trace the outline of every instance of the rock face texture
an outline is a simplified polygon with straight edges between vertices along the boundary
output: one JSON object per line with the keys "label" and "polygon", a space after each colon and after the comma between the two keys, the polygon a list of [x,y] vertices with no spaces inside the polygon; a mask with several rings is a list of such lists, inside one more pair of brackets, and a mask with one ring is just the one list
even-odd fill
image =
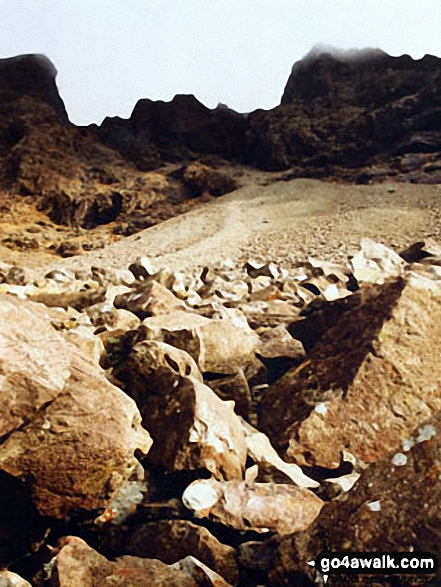
{"label": "rock face texture", "polygon": [[[291,536],[279,541],[274,557],[269,565],[271,569],[269,585],[274,586],[289,585],[295,576],[309,577],[312,586],[317,581],[320,574],[306,564],[324,550],[359,552],[374,552],[380,550],[395,552],[425,551],[440,555],[439,527],[440,515],[438,504],[440,490],[439,475],[441,470],[439,433],[440,429],[440,416],[438,412],[435,418],[429,420],[430,424],[420,427],[399,452],[393,451],[367,469],[352,490],[341,499],[326,504],[319,519],[311,525],[305,533]],[[330,574],[328,584],[332,587],[373,584],[375,580],[373,576],[356,581],[355,576]],[[415,585],[415,576],[400,576],[399,585]],[[396,577],[389,580],[382,576],[381,585],[396,585]],[[436,581],[430,582],[433,572],[422,578],[423,584],[436,585]]]}
{"label": "rock face texture", "polygon": [[134,402],[106,380],[98,366],[81,354],[75,346],[65,341],[52,325],[42,306],[8,296],[0,295],[0,391],[2,415],[0,457],[0,470],[28,484],[34,502],[41,515],[63,518],[76,508],[97,509],[104,507],[129,480],[142,480],[144,474],[133,454],[137,450],[147,453],[152,442],[148,433],[141,428],[141,418]]}
{"label": "rock face texture", "polygon": [[143,559],[128,556],[122,557],[114,562],[111,562],[88,546],[83,540],[75,537],[67,537],[66,542],[54,560],[49,584],[53,587],[77,587],[81,585],[85,587],[99,587],[107,584],[122,587],[197,587],[198,583],[180,569],[171,567],[157,560]]}
{"label": "rock face texture", "polygon": [[140,100],[136,105],[129,121],[118,118],[106,118],[97,132],[103,142],[113,147],[136,162],[140,169],[157,166],[161,160],[178,161],[196,156],[207,155],[217,155],[227,159],[238,158],[242,155],[241,151],[246,125],[246,117],[220,105],[213,111],[201,104],[193,95],[177,95],[170,103],[160,101],[156,102],[146,99]]}
{"label": "rock face texture", "polygon": [[408,181],[439,182],[439,171],[437,167],[440,150],[440,59],[428,55],[416,62],[410,56],[392,57],[381,51],[362,51],[349,54],[313,53],[295,64],[284,92],[281,105],[270,112],[259,111],[251,114],[248,138],[251,161],[266,169],[286,169],[293,166],[295,173],[303,169],[306,174],[319,177],[340,175],[360,182],[391,177]]}
{"label": "rock face texture", "polygon": [[139,101],[129,121],[106,119],[98,133],[103,141],[125,153],[148,151],[168,160],[185,157],[189,154],[215,154],[227,159],[243,161],[269,171],[291,169],[291,176],[328,177],[335,176],[364,183],[392,178],[404,181],[436,183],[440,180],[439,162],[440,154],[440,80],[441,63],[438,58],[428,55],[417,61],[408,56],[392,57],[379,50],[346,53],[313,52],[294,65],[280,105],[269,111],[258,110],[246,116],[241,116],[223,107],[209,111],[192,96],[178,96],[170,103],[154,103],[148,100]]}

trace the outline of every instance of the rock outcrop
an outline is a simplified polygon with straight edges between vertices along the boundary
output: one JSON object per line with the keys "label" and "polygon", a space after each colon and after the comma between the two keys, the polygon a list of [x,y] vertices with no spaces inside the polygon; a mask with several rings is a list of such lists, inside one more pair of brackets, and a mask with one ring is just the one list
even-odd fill
{"label": "rock outcrop", "polygon": [[440,181],[439,165],[440,151],[440,59],[429,55],[420,60],[414,60],[407,55],[393,58],[380,50],[352,52],[313,52],[295,65],[284,92],[281,105],[270,111],[257,111],[250,115],[247,146],[249,160],[260,167],[270,170],[293,169],[291,174],[315,177],[339,177],[364,183],[389,178],[406,181],[436,183]]}

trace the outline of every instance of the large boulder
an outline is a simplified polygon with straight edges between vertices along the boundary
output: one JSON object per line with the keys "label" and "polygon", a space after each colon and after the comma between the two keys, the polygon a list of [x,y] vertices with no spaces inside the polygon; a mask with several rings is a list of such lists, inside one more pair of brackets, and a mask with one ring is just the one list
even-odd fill
{"label": "large boulder", "polygon": [[[345,552],[431,552],[440,557],[439,529],[441,521],[439,503],[441,495],[440,411],[434,417],[423,425],[410,437],[404,438],[401,446],[364,470],[361,477],[352,490],[324,506],[318,519],[304,532],[274,541],[277,551],[267,566],[270,570],[268,584],[275,587],[291,584],[295,577],[299,584],[309,585],[308,576],[312,585],[319,581],[320,573],[307,564],[324,551]],[[396,585],[415,585],[417,578],[413,576],[382,577],[381,585],[392,587]],[[334,575],[330,572],[327,586],[354,585],[355,576]],[[423,585],[437,585],[437,581],[431,582],[431,574],[419,578]],[[373,584],[374,577],[360,578],[358,584]]]}
{"label": "large boulder", "polygon": [[[402,439],[410,435],[414,429],[441,407],[441,397],[438,384],[439,374],[438,349],[441,331],[437,317],[441,312],[439,283],[416,279],[407,285],[399,276],[379,285],[366,286],[361,293],[359,306],[342,314],[338,322],[321,337],[309,355],[308,361],[279,380],[264,398],[260,423],[279,448],[287,449],[287,454],[302,464],[311,463],[331,469],[340,466],[342,451],[348,451],[360,462],[375,462],[400,445]],[[271,424],[275,412],[278,429]]]}
{"label": "large boulder", "polygon": [[149,461],[162,467],[167,471],[206,468],[217,476],[224,476],[228,478],[241,478],[245,466],[247,449],[241,424],[234,411],[234,402],[223,402],[210,388],[203,384],[201,375],[193,359],[186,352],[165,343],[154,341],[146,341],[136,344],[127,359],[116,368],[114,373],[125,385],[126,390],[136,401],[140,408],[144,424],[149,430],[154,441],[154,445],[148,457]]}
{"label": "large boulder", "polygon": [[192,556],[226,579],[231,585],[236,585],[238,581],[238,571],[235,551],[232,547],[222,543],[205,528],[186,520],[161,520],[144,523],[136,526],[131,525],[126,529],[120,526],[107,530],[100,542],[100,550],[105,553],[107,557],[112,559],[122,553],[136,557],[157,559],[167,564],[174,564],[188,556]]}
{"label": "large boulder", "polygon": [[51,574],[49,583],[51,587],[101,587],[105,585],[111,585],[117,587],[197,587],[198,583],[178,568],[171,567],[157,560],[144,559],[130,556],[125,556],[111,562],[87,545],[82,539],[75,537],[69,537],[64,540],[64,545],[56,556],[51,562]]}
{"label": "large boulder", "polygon": [[149,435],[141,426],[141,418],[135,403],[119,389],[108,382],[98,365],[81,353],[78,348],[63,338],[52,326],[44,306],[5,295],[0,295],[0,398],[2,417],[0,432],[3,441],[0,448],[0,470],[26,483],[40,514],[62,518],[75,508],[94,510],[105,507],[130,480],[141,481],[143,472],[134,454],[138,450],[147,454],[152,442]]}
{"label": "large boulder", "polygon": [[259,338],[251,329],[243,316],[239,318],[228,315],[223,319],[210,319],[190,312],[173,312],[168,314],[145,319],[142,325],[148,339],[162,341],[187,351],[195,360],[203,373],[209,372],[227,374],[235,374],[241,368],[252,362],[259,345]]}

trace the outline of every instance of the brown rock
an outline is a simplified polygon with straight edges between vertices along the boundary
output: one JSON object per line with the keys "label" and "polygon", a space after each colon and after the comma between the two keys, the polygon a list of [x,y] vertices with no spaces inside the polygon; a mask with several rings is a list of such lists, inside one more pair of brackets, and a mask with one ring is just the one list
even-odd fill
{"label": "brown rock", "polygon": [[271,531],[281,534],[292,534],[306,529],[320,513],[323,503],[314,493],[294,486],[270,483],[255,483],[250,479],[243,481],[230,481],[222,483],[212,479],[195,481],[186,489],[183,495],[184,504],[190,509],[194,510],[198,517],[212,517],[225,525],[241,530],[249,529],[262,533]]}
{"label": "brown rock", "polygon": [[177,297],[163,285],[154,280],[148,280],[134,286],[132,291],[116,296],[114,302],[115,308],[121,308],[130,311],[142,320],[149,316],[155,316],[188,309],[184,302]]}
{"label": "brown rock", "polygon": [[318,465],[331,468],[339,464],[341,451],[346,450],[362,461],[370,463],[380,459],[399,446],[402,439],[410,435],[417,426],[430,417],[434,410],[441,409],[441,397],[437,383],[439,377],[438,346],[441,334],[437,315],[441,315],[440,286],[432,290],[415,283],[406,287],[392,309],[390,319],[385,322],[372,343],[372,349],[366,354],[344,396],[337,397],[324,404],[324,409],[314,410],[301,425],[298,432],[299,444],[312,455]]}
{"label": "brown rock", "polygon": [[[364,470],[361,477],[352,490],[343,497],[324,506],[318,519],[303,533],[291,536],[281,540],[276,555],[272,560],[269,584],[274,587],[289,584],[290,578],[299,574],[308,576],[314,582],[318,574],[307,563],[323,551],[374,552],[378,551],[399,552],[431,552],[440,557],[439,529],[441,521],[439,502],[441,495],[439,476],[441,472],[440,425],[440,412],[405,442],[398,453],[394,451]],[[328,582],[331,587],[354,584],[354,576],[336,576],[331,573]],[[405,586],[415,585],[415,577],[399,576],[399,584]],[[423,584],[430,585],[430,575],[422,577]],[[397,583],[383,581],[383,576],[380,584],[393,585]],[[372,584],[372,576],[363,583]]]}
{"label": "brown rock", "polygon": [[227,580],[231,585],[236,585],[238,581],[238,572],[234,548],[221,543],[205,528],[194,524],[186,520],[161,520],[132,527],[127,531],[120,527],[108,531],[100,545],[109,558],[113,558],[122,552],[137,557],[158,559],[167,564],[173,564],[190,555],[194,557]]}
{"label": "brown rock", "polygon": [[203,373],[210,372],[214,373],[235,374],[241,368],[252,362],[259,343],[258,336],[250,329],[244,317],[241,321],[234,319],[210,319],[192,313],[180,312],[174,312],[167,315],[148,318],[143,322],[147,338],[162,341],[187,351],[195,360]]}
{"label": "brown rock", "polygon": [[123,587],[197,587],[197,583],[185,573],[176,568],[170,567],[159,561],[126,556],[111,562],[90,547],[81,538],[69,537],[64,540],[65,544],[53,560],[51,576],[49,584],[52,587],[102,587],[106,584]]}
{"label": "brown rock", "polygon": [[0,571],[0,587],[32,587],[28,582],[23,579],[17,574],[10,571]]}
{"label": "brown rock", "polygon": [[[405,286],[405,282],[400,277],[384,284],[367,286],[355,296],[334,302],[342,312],[338,321],[321,336],[310,353],[307,361],[287,373],[270,387],[263,396],[259,414],[259,428],[267,434],[277,449],[287,449],[290,442],[294,441],[302,423],[313,411],[316,406],[333,398],[340,398],[348,393],[363,364],[370,361],[375,337],[380,333],[391,316]],[[337,457],[343,447],[339,444],[336,448],[332,445],[314,447],[316,456],[321,449],[332,451]],[[326,459],[331,468],[338,467],[341,458],[334,457],[331,462]],[[366,390],[360,390],[359,397],[366,397]],[[349,425],[346,407],[343,413],[345,420]],[[328,431],[321,426],[319,431],[325,435]],[[373,389],[373,394],[377,397],[378,391]],[[374,388],[379,382],[375,379]],[[363,435],[363,443],[367,440]]]}
{"label": "brown rock", "polygon": [[150,436],[140,427],[140,415],[133,401],[106,380],[100,368],[79,352],[77,348],[63,339],[50,324],[42,306],[3,295],[0,298],[0,346],[2,421],[0,433],[3,439],[0,451],[0,469],[26,483],[30,490],[37,508],[43,515],[64,517],[74,508],[95,509],[105,506],[130,478],[142,477],[138,461],[133,457],[136,449],[147,453],[151,444]]}
{"label": "brown rock", "polygon": [[141,410],[144,426],[148,427],[154,441],[148,460],[170,472],[176,470],[206,468],[218,476],[229,478],[241,478],[246,458],[246,447],[244,435],[240,421],[233,411],[234,406],[232,402],[223,402],[212,390],[202,383],[202,379],[194,361],[188,354],[167,344],[155,341],[145,341],[136,345],[128,358],[115,371],[115,375],[125,383],[127,392],[134,398]]}

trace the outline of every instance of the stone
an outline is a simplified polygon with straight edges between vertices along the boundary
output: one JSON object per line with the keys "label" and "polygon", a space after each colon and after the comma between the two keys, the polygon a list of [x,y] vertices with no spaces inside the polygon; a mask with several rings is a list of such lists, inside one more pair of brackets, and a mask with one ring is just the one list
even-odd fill
{"label": "stone", "polygon": [[[361,463],[375,462],[392,450],[423,421],[441,406],[437,383],[439,373],[437,344],[439,339],[437,316],[441,310],[439,299],[441,291],[437,282],[432,282],[429,288],[424,280],[407,283],[400,278],[393,278],[382,285],[372,285],[362,290],[359,306],[343,313],[337,323],[320,338],[304,364],[284,376],[265,394],[262,404],[260,424],[277,448],[286,450],[287,457],[301,464],[312,464],[331,469],[340,465],[342,451],[347,450]],[[270,423],[277,422],[277,428]]]}
{"label": "stone", "polygon": [[402,257],[392,250],[379,243],[377,243],[367,238],[363,238],[361,242],[361,249],[350,261],[353,273],[358,282],[383,283],[388,278],[402,275],[405,267],[405,262]]}
{"label": "stone", "polygon": [[199,586],[204,587],[231,587],[231,585],[224,580],[221,576],[214,572],[205,565],[193,557],[189,556],[171,566],[178,569],[196,581]]}
{"label": "stone", "polygon": [[0,295],[0,353],[2,420],[0,431],[3,441],[0,448],[0,469],[26,484],[41,515],[64,518],[75,508],[90,510],[106,507],[115,493],[130,480],[143,479],[143,471],[134,455],[137,450],[147,454],[152,442],[148,433],[141,428],[141,418],[135,403],[119,389],[107,381],[102,370],[73,345],[65,340],[51,325],[42,306],[5,295]]}
{"label": "stone", "polygon": [[[306,561],[314,560],[323,550],[362,552],[431,552],[440,557],[439,526],[441,522],[439,504],[441,490],[439,479],[441,471],[440,432],[440,411],[425,424],[430,423],[436,433],[428,439],[417,442],[418,430],[413,434],[413,446],[406,450],[407,462],[402,466],[394,466],[393,461],[396,451],[393,451],[363,470],[360,478],[353,488],[341,499],[334,500],[324,506],[319,517],[304,533],[290,536],[274,541],[272,545],[275,550],[271,563],[268,584],[275,587],[284,584],[297,574],[299,582],[307,576],[312,582],[316,581],[317,573]],[[328,584],[337,587],[341,586],[343,577],[330,574]],[[401,575],[399,585],[414,585],[415,577]],[[424,584],[431,585],[431,574],[421,577]],[[391,587],[396,583],[381,580],[381,584]]]}
{"label": "stone", "polygon": [[261,328],[256,331],[260,339],[261,345],[259,349],[258,356],[267,368],[268,374],[268,382],[271,384],[283,375],[290,369],[306,360],[306,353],[303,345],[300,341],[293,338],[283,324],[273,328]]}
{"label": "stone", "polygon": [[185,303],[177,297],[163,285],[154,280],[143,281],[133,287],[132,291],[116,296],[114,302],[114,307],[130,311],[142,320],[150,316],[156,316],[178,311],[184,311],[188,309]]}
{"label": "stone", "polygon": [[276,532],[283,535],[305,530],[319,514],[323,503],[316,495],[308,490],[288,485],[269,483],[256,483],[250,480],[219,482],[213,479],[195,481],[184,491],[183,500],[185,506],[194,511],[197,517],[211,517],[215,520],[227,526],[240,530],[252,530],[259,533]]}
{"label": "stone", "polygon": [[0,587],[32,587],[30,583],[29,583],[23,579],[17,574],[10,571],[0,571]]}
{"label": "stone", "polygon": [[169,565],[176,563],[188,556],[192,556],[223,577],[232,585],[237,585],[239,578],[235,550],[230,546],[223,544],[204,527],[196,525],[189,520],[160,520],[130,527],[126,530],[120,526],[109,530],[105,533],[99,545],[101,552],[105,553],[107,557],[113,559],[122,553],[136,557],[157,559]]}
{"label": "stone", "polygon": [[104,301],[106,294],[106,289],[93,282],[90,284],[79,283],[72,287],[72,284],[65,285],[49,284],[43,288],[35,288],[26,295],[28,299],[45,305],[49,307],[73,308],[79,311],[81,311],[88,307]]}
{"label": "stone", "polygon": [[252,400],[251,394],[248,382],[242,369],[241,369],[234,375],[212,379],[206,378],[205,381],[206,385],[212,389],[218,397],[219,397],[224,401],[234,401],[234,410],[237,415],[241,416],[246,420],[248,420],[250,416]]}
{"label": "stone", "polygon": [[245,318],[237,319],[235,315],[228,314],[228,318],[211,320],[193,313],[181,312],[173,312],[168,314],[145,319],[142,326],[146,333],[147,338],[162,341],[187,351],[195,360],[203,373],[213,373],[234,374],[253,360],[259,345],[259,338],[248,325]]}
{"label": "stone", "polygon": [[[437,359],[438,352],[437,347],[440,334],[437,316],[441,316],[440,287],[433,291],[414,284],[406,286],[392,311],[391,317],[383,326],[372,343],[372,351],[368,352],[343,397],[337,397],[325,403],[326,409],[322,414],[315,409],[299,428],[298,438],[305,451],[311,452],[318,465],[332,468],[339,459],[338,451],[344,448],[353,454],[356,459],[368,463],[378,460],[395,448],[399,448],[402,438],[406,437],[436,410],[441,409],[441,395],[438,390],[439,366]],[[319,428],[321,432],[319,441],[316,434]]]}
{"label": "stone", "polygon": [[75,537],[68,537],[63,540],[64,544],[50,564],[51,572],[49,583],[51,587],[100,587],[106,584],[123,587],[198,587],[197,583],[185,573],[177,568],[171,567],[157,560],[144,559],[130,556],[123,556],[112,562],[108,560],[90,547],[82,539]]}
{"label": "stone", "polygon": [[287,373],[273,384],[263,395],[259,408],[258,428],[268,436],[277,450],[286,450],[295,437],[302,423],[313,411],[316,405],[331,400],[334,396],[339,397],[346,393],[365,358],[371,350],[373,339],[392,315],[392,311],[405,286],[403,278],[396,278],[383,285],[372,284],[348,298],[331,302],[323,308],[325,316],[329,313],[328,323],[317,321],[322,328],[311,342],[307,360]]}
{"label": "stone", "polygon": [[105,332],[111,333],[116,331],[121,332],[136,331],[141,323],[140,319],[130,311],[122,309],[114,309],[101,311],[95,306],[100,306],[100,304],[93,306],[94,311],[91,317],[92,322],[96,329],[94,333],[101,334]]}
{"label": "stone", "polygon": [[319,487],[319,483],[307,477],[299,466],[293,463],[287,463],[282,460],[272,446],[268,437],[254,428],[242,419],[242,423],[246,436],[248,455],[253,461],[259,465],[259,473],[263,472],[274,477],[281,477],[282,482],[286,481],[286,477],[293,483],[298,486],[304,488],[315,488]]}
{"label": "stone", "polygon": [[241,478],[246,459],[246,445],[242,426],[234,411],[234,402],[224,402],[208,387],[203,384],[201,375],[194,361],[186,352],[157,341],[143,341],[134,346],[128,358],[115,369],[115,376],[125,384],[126,391],[135,399],[143,417],[143,422],[151,434],[154,442],[152,449],[148,457],[149,461],[169,472],[180,470],[206,468],[217,476],[230,479]]}

